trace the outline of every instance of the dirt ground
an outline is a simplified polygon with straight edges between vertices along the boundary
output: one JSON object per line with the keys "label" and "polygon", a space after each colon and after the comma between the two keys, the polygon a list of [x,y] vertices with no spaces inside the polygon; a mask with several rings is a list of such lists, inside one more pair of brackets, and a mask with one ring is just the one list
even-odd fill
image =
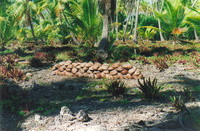
{"label": "dirt ground", "polygon": [[[15,85],[18,90],[27,90],[27,99],[37,102],[42,100],[48,107],[51,102],[54,106],[53,111],[49,113],[30,114],[23,118],[20,117],[7,111],[2,112],[0,116],[0,121],[1,131],[78,131],[140,131],[144,130],[151,131],[173,131],[194,130],[187,123],[183,123],[180,119],[183,113],[173,110],[169,100],[169,96],[174,95],[181,95],[183,88],[191,88],[200,86],[200,69],[191,70],[187,70],[187,66],[179,64],[171,66],[166,70],[161,72],[152,65],[141,65],[135,62],[135,66],[141,70],[143,75],[147,78],[149,77],[158,79],[158,84],[164,87],[162,91],[162,96],[159,100],[151,101],[144,100],[140,97],[139,97],[135,91],[137,88],[137,80],[124,80],[130,90],[124,99],[114,99],[110,96],[103,96],[100,92],[89,97],[77,99],[77,98],[82,90],[88,88],[89,83],[101,80],[95,80],[88,78],[69,78],[62,76],[54,76],[50,68],[44,69],[38,69],[28,68],[22,69],[29,75],[29,79],[23,82],[18,83]],[[65,105],[73,112],[75,116],[81,108],[88,113],[90,120],[86,122],[81,122],[75,119],[70,121],[63,119],[59,114],[61,107]],[[200,107],[200,97],[197,93],[195,101],[191,101],[186,103],[187,108],[190,110]],[[36,103],[28,103],[28,106],[35,107]],[[97,85],[92,88],[102,88]],[[35,119],[39,116],[39,120]],[[85,93],[92,93],[90,92],[82,92]]]}

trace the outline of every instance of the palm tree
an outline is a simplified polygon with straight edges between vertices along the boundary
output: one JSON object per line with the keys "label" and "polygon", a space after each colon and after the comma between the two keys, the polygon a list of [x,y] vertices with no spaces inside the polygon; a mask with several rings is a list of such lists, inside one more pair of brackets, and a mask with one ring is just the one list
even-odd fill
{"label": "palm tree", "polygon": [[136,17],[135,20],[134,33],[133,41],[136,43],[137,43],[137,32],[138,20],[139,12],[140,0],[137,0],[136,12],[135,17]]}
{"label": "palm tree", "polygon": [[114,22],[114,14],[116,7],[116,0],[100,0],[101,9],[103,13],[102,12],[103,18],[103,28],[100,42],[99,43],[98,49],[100,53],[101,52],[105,54],[108,44],[108,40],[109,26],[110,23]]}
{"label": "palm tree", "polygon": [[162,22],[164,23],[163,26],[165,31],[166,31],[171,34],[173,34],[174,38],[175,40],[178,34],[179,35],[183,33],[186,29],[187,28],[181,28],[183,27],[183,23],[186,17],[186,14],[184,6],[182,2],[184,1],[180,0],[172,1],[170,0],[164,0],[164,10],[160,12],[159,11],[155,11],[155,14],[158,19]]}
{"label": "palm tree", "polygon": [[[161,0],[162,1],[157,0],[156,3],[156,10],[160,12],[162,11],[163,7],[163,1]],[[158,19],[158,24],[159,30],[160,40],[163,41],[164,41],[164,39],[163,35],[161,31],[162,29],[160,19]],[[160,10],[159,7],[159,3],[160,5]]]}
{"label": "palm tree", "polygon": [[30,26],[32,36],[35,42],[36,43],[37,43],[37,39],[35,35],[33,23],[33,18],[32,18],[35,11],[36,13],[37,8],[35,4],[30,0],[16,0],[16,2],[12,3],[14,4],[10,6],[10,14],[14,16],[18,21],[16,21],[16,24],[21,23],[22,23],[21,28],[26,27],[27,25],[28,29]]}
{"label": "palm tree", "polygon": [[12,38],[14,31],[12,24],[12,20],[8,15],[6,11],[6,9],[8,5],[7,1],[1,1],[0,4],[0,43],[2,50],[5,50],[5,46],[8,41]]}

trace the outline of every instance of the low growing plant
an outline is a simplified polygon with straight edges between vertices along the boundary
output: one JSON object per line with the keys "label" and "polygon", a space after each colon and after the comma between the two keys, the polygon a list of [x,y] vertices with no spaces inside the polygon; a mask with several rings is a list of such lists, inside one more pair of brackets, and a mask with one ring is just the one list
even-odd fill
{"label": "low growing plant", "polygon": [[183,89],[184,93],[184,94],[186,101],[194,101],[195,99],[193,96],[192,91],[190,89],[186,88]]}
{"label": "low growing plant", "polygon": [[147,79],[143,78],[143,83],[138,80],[139,86],[138,88],[141,90],[142,95],[145,99],[149,99],[149,100],[158,98],[160,94],[161,86],[158,86],[157,84],[157,80],[155,77],[152,82],[150,78],[150,77]]}
{"label": "low growing plant", "polygon": [[106,85],[106,89],[110,94],[111,92],[112,96],[116,97],[123,96],[126,92],[126,87],[127,87],[125,83],[119,80],[115,80],[113,81],[112,81],[107,84]]}
{"label": "low growing plant", "polygon": [[172,105],[175,110],[176,108],[176,111],[182,111],[186,110],[188,113],[189,114],[190,114],[184,102],[183,101],[181,96],[171,96],[170,99]]}
{"label": "low growing plant", "polygon": [[33,67],[40,67],[44,66],[44,65],[40,59],[34,57],[29,60],[29,65]]}
{"label": "low growing plant", "polygon": [[30,66],[35,67],[41,67],[45,65],[46,63],[50,63],[55,61],[56,60],[56,56],[55,53],[51,52],[52,53],[41,52],[37,52],[34,54],[34,58],[33,56],[29,61]]}

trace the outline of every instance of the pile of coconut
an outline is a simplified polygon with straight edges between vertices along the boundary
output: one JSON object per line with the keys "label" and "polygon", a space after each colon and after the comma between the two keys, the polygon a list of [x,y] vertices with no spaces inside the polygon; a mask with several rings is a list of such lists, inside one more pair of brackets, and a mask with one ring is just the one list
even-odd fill
{"label": "pile of coconut", "polygon": [[95,63],[89,62],[90,63],[82,62],[84,63],[77,62],[73,63],[73,62],[69,60],[65,62],[61,62],[57,64],[52,67],[53,73],[55,75],[59,75],[71,77],[87,77],[99,79],[101,78],[114,79],[141,79],[143,76],[140,71],[139,69],[128,63],[119,63],[109,64],[105,63],[103,64],[99,63]]}

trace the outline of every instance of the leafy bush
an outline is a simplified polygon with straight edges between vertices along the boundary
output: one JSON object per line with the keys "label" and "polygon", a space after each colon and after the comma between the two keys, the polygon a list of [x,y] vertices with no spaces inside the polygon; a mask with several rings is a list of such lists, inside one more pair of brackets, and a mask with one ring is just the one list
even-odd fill
{"label": "leafy bush", "polygon": [[111,56],[112,56],[114,60],[127,61],[133,57],[134,57],[134,53],[136,49],[133,47],[131,47],[127,45],[117,45],[119,46],[115,46],[111,47],[109,52],[111,52]]}
{"label": "leafy bush", "polygon": [[111,92],[112,96],[116,97],[123,96],[126,92],[126,84],[123,82],[119,80],[116,80],[112,81],[110,83],[106,84],[106,89],[110,94]]}
{"label": "leafy bush", "polygon": [[24,75],[23,71],[20,70],[15,67],[18,59],[20,57],[17,55],[4,55],[6,56],[1,56],[0,59],[0,73],[1,79],[5,79],[3,80],[10,78],[16,81],[19,81],[24,79],[25,77],[25,73]]}
{"label": "leafy bush", "polygon": [[19,56],[14,54],[9,54],[11,55],[0,56],[0,65],[8,65],[9,64],[13,66],[16,65],[17,59],[18,61]]}
{"label": "leafy bush", "polygon": [[49,53],[42,52],[38,52],[36,53],[35,53],[34,57],[29,60],[29,62],[30,66],[35,67],[41,67],[48,63],[53,62],[56,60],[56,56],[53,52]]}
{"label": "leafy bush", "polygon": [[164,58],[158,58],[154,60],[154,63],[157,68],[161,71],[163,71],[168,68],[169,68],[169,66],[166,62],[166,60],[169,58],[166,57]]}
{"label": "leafy bush", "polygon": [[155,99],[159,97],[161,88],[160,86],[157,86],[157,80],[155,77],[152,82],[149,76],[149,79],[145,80],[147,79],[143,78],[143,83],[140,82],[140,80],[138,80],[139,86],[138,88],[141,90],[142,94],[145,99],[151,99],[149,100],[154,99]]}
{"label": "leafy bush", "polygon": [[141,64],[150,64],[150,61],[146,58],[148,57],[140,56],[135,59],[140,61],[141,62],[143,63]]}
{"label": "leafy bush", "polygon": [[10,66],[0,66],[0,76],[4,79],[10,78],[16,81],[20,81],[24,79],[25,79],[25,75],[23,71],[20,70],[9,65]]}
{"label": "leafy bush", "polygon": [[40,67],[44,66],[44,63],[41,61],[42,60],[34,57],[29,60],[29,65],[33,67]]}
{"label": "leafy bush", "polygon": [[41,60],[43,62],[47,62],[45,63],[50,62],[51,62],[55,61],[56,57],[54,53],[48,53],[42,52],[39,52],[35,53],[34,57]]}

